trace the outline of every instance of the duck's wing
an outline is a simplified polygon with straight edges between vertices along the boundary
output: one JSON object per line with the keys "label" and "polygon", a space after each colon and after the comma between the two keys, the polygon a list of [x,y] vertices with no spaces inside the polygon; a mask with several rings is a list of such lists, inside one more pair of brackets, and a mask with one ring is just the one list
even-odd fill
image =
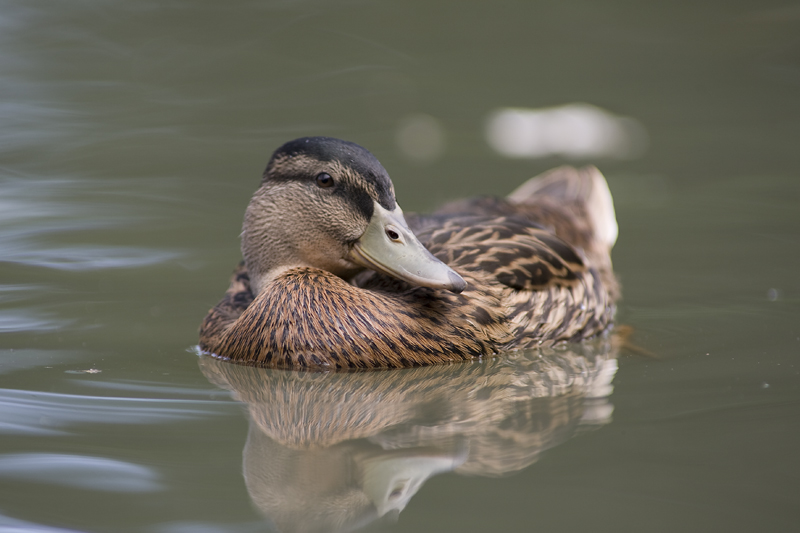
{"label": "duck's wing", "polygon": [[435,256],[460,271],[485,273],[503,285],[516,290],[540,290],[553,284],[562,285],[572,285],[581,274],[588,270],[580,252],[550,232],[518,217],[483,217],[461,216],[441,221],[437,227],[431,226],[420,232],[420,238]]}
{"label": "duck's wing", "polygon": [[412,217],[412,229],[424,230],[449,218],[464,216],[506,216],[523,218],[540,228],[548,230],[566,242],[584,251],[592,263],[601,268],[610,267],[608,255],[616,240],[618,232],[612,198],[605,178],[596,167],[589,166],[579,169],[569,166],[562,166],[530,179],[504,198],[490,197],[478,197],[446,203],[430,216]]}
{"label": "duck's wing", "polygon": [[456,201],[444,205],[430,216],[411,217],[412,229],[425,232],[438,227],[448,220],[469,216],[522,218],[535,228],[545,230],[579,251],[588,265],[598,271],[607,287],[618,297],[618,285],[613,273],[610,251],[616,240],[618,231],[612,199],[605,179],[596,167],[575,168],[566,165],[530,179],[505,198],[481,197]]}
{"label": "duck's wing", "polygon": [[456,216],[441,222],[439,227],[429,226],[420,232],[420,237],[434,255],[470,280],[478,281],[477,286],[469,285],[463,294],[476,301],[480,293],[494,294],[501,300],[501,309],[495,309],[505,316],[513,339],[505,348],[526,347],[547,342],[583,339],[605,330],[613,317],[617,290],[616,279],[605,275],[589,262],[581,250],[572,246],[551,232],[536,225],[523,218],[513,216],[483,217]]}
{"label": "duck's wing", "polygon": [[253,301],[254,296],[251,290],[249,274],[243,260],[235,270],[231,278],[230,284],[222,300],[210,310],[200,327],[200,346],[205,349],[205,347],[213,344],[212,340],[221,335],[236,321]]}

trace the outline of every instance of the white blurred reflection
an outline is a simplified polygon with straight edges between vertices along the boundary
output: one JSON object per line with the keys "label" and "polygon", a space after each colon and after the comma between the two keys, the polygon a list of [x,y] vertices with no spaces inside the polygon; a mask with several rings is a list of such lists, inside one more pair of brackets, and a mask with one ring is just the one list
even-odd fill
{"label": "white blurred reflection", "polygon": [[230,409],[228,402],[155,398],[100,397],[6,389],[0,389],[0,435],[32,435],[51,436],[71,434],[73,426],[84,424],[149,425],[196,419],[206,419],[212,416],[224,414]]}
{"label": "white blurred reflection", "polygon": [[33,453],[0,455],[0,477],[53,484],[82,489],[121,492],[151,492],[163,489],[158,475],[153,469],[131,463],[97,457],[60,454]]}
{"label": "white blurred reflection", "polygon": [[80,271],[119,268],[133,268],[153,265],[174,259],[182,255],[175,252],[130,246],[75,245],[67,247],[53,247],[45,249],[19,249],[5,261],[12,263],[20,263],[30,266],[70,271]]}
{"label": "white blurred reflection", "polygon": [[[0,333],[7,333],[21,331],[50,331],[59,329],[72,323],[73,319],[60,319],[50,312],[41,308],[28,306],[24,308],[18,307],[7,309],[0,309]],[[29,299],[31,294],[37,291],[43,290],[43,287],[35,285],[0,285],[0,305]],[[4,356],[0,365],[0,375],[15,366]],[[2,242],[2,237],[0,237],[0,245]]]}
{"label": "white blurred reflection", "polygon": [[430,162],[437,159],[443,154],[445,147],[445,134],[441,123],[434,117],[424,114],[414,114],[405,118],[399,123],[396,135],[396,144],[401,153],[410,159],[420,162]]}
{"label": "white blurred reflection", "polygon": [[540,158],[552,156],[561,156],[572,159],[603,157],[627,159],[637,157],[643,153],[647,144],[647,134],[643,126],[633,118],[619,116],[595,106],[583,103],[574,103],[561,106],[541,109],[507,108],[499,109],[491,114],[487,123],[486,140],[494,150],[505,156],[519,158]]}
{"label": "white blurred reflection", "polygon": [[[21,310],[15,309],[0,312],[0,333],[6,333],[26,331],[54,331],[62,328],[74,322],[73,320],[54,318],[52,314],[38,309],[31,309]],[[1,369],[0,373],[4,373]]]}
{"label": "white blurred reflection", "polygon": [[27,521],[14,518],[6,515],[0,514],[0,532],[5,533],[81,533],[76,530],[47,526]]}
{"label": "white blurred reflection", "polygon": [[153,525],[148,530],[157,533],[264,533],[265,530],[263,522],[259,521],[240,523],[234,523],[230,521],[215,523],[188,520],[186,521],[171,521]]}

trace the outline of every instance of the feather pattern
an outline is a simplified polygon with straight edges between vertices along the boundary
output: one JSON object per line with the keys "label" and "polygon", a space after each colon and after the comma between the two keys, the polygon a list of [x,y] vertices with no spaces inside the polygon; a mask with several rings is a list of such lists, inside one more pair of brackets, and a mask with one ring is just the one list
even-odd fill
{"label": "feather pattern", "polygon": [[416,286],[381,272],[367,270],[348,281],[325,270],[304,265],[283,270],[255,294],[246,264],[240,264],[222,301],[209,312],[200,329],[200,347],[222,359],[251,365],[277,367],[377,368],[402,367],[451,362],[493,355],[507,350],[581,340],[605,331],[612,321],[619,292],[611,267],[609,233],[612,221],[599,231],[591,217],[591,204],[597,194],[599,173],[595,168],[578,171],[567,166],[538,180],[534,179],[507,198],[479,198],[449,204],[431,215],[407,215],[408,224],[432,255],[457,272],[467,284],[459,295],[448,290]]}

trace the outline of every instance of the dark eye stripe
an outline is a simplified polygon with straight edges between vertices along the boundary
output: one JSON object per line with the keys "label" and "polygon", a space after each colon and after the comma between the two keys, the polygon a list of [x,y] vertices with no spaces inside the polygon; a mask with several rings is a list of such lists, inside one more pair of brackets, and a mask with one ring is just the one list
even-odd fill
{"label": "dark eye stripe", "polygon": [[321,188],[331,188],[334,184],[334,180],[329,174],[325,173],[321,173],[316,176],[316,181],[317,185]]}

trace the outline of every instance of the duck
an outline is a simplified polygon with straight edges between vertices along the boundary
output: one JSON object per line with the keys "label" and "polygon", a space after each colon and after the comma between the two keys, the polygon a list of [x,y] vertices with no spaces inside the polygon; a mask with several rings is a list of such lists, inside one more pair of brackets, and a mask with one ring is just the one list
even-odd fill
{"label": "duck", "polygon": [[484,196],[448,202],[430,214],[404,214],[397,202],[393,181],[375,156],[357,143],[326,137],[305,137],[284,143],[274,153],[245,212],[241,237],[242,261],[234,272],[224,298],[208,312],[200,327],[199,350],[216,358],[251,366],[296,369],[379,369],[441,364],[496,356],[505,352],[579,341],[604,334],[611,328],[620,291],[609,255],[619,232],[607,181],[596,167],[559,167],[527,181],[505,197]]}

